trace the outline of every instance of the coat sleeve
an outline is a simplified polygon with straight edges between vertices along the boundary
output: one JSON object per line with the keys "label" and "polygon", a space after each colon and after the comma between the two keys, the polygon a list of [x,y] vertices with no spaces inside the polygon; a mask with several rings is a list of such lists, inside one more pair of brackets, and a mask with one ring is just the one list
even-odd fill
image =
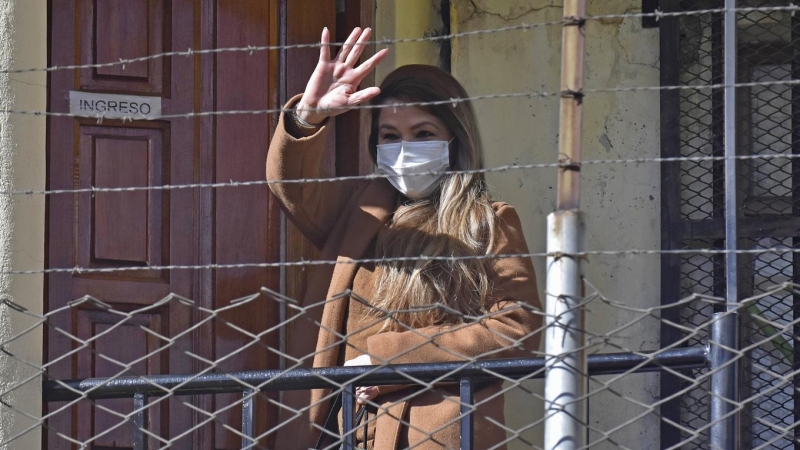
{"label": "coat sleeve", "polygon": [[[326,178],[335,175],[323,173],[323,159],[330,126],[326,123],[312,134],[306,135],[296,127],[286,113],[282,113],[268,151],[266,166],[266,175],[271,190],[277,198],[290,219],[311,242],[319,248],[323,246],[345,204],[360,184],[355,181],[347,181],[292,183],[291,180]],[[287,103],[286,108],[292,108],[300,99],[300,94]]]}
{"label": "coat sleeve", "polygon": [[[488,313],[482,320],[460,325],[443,325],[398,332],[386,332],[373,335],[367,339],[368,352],[374,364],[394,364],[459,361],[481,358],[503,358],[527,356],[538,350],[543,319],[532,261],[527,257],[497,258],[490,267],[493,287]],[[498,221],[492,254],[513,254],[528,253],[519,218],[514,208],[506,204],[495,205]]]}

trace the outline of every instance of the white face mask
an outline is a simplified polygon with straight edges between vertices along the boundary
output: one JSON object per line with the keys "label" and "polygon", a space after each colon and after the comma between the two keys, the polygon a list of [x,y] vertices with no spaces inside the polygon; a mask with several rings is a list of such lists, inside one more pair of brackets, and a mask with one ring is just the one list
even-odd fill
{"label": "white face mask", "polygon": [[377,145],[377,164],[380,171],[388,175],[395,175],[388,178],[391,184],[406,197],[413,199],[418,199],[426,197],[436,189],[445,174],[441,173],[449,168],[449,145],[450,141],[407,141]]}

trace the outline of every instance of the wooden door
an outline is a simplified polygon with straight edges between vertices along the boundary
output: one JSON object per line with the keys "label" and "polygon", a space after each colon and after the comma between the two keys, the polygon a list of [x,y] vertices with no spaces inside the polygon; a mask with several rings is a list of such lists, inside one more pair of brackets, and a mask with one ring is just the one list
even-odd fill
{"label": "wooden door", "polygon": [[[259,293],[262,286],[279,290],[282,272],[275,268],[199,269],[210,264],[261,263],[312,256],[300,235],[284,224],[278,206],[264,185],[247,187],[166,189],[50,195],[47,204],[47,267],[54,268],[78,267],[89,270],[50,274],[46,279],[46,310],[52,313],[44,340],[48,376],[52,379],[232,371],[278,367],[279,330],[261,336],[256,343],[247,333],[257,334],[279,323],[279,307],[264,295],[220,313],[210,312],[233,305],[232,300]],[[323,25],[335,30],[337,25],[370,25],[373,0],[51,0],[50,5],[50,66],[111,62],[173,51],[315,42]],[[52,116],[48,123],[48,189],[65,189],[168,186],[263,179],[267,146],[278,117],[274,114],[231,115],[221,114],[136,122]],[[190,56],[158,57],[131,64],[50,72],[50,112],[69,112],[69,91],[159,97],[165,115],[212,111],[263,110],[279,107],[290,95],[300,91],[316,63],[317,49],[291,51],[224,52]],[[241,395],[169,396],[150,408],[147,429],[181,449],[229,449],[241,446],[241,436],[225,428],[238,429],[241,424],[239,405]],[[82,442],[94,448],[132,448],[132,426],[119,416],[133,411],[131,399],[80,402],[60,411],[64,404],[47,404],[46,448],[78,448]],[[358,144],[334,150],[334,133],[326,163],[339,174],[363,173],[371,169]],[[261,394],[256,404],[256,434],[262,434],[276,426],[276,408]],[[286,293],[302,296],[303,271],[284,272]],[[353,113],[338,122],[351,135],[359,135],[365,113]],[[266,434],[258,445],[274,448],[273,434]],[[165,442],[152,438],[148,447],[161,448]],[[348,32],[342,28],[335,36],[342,40]],[[362,162],[336,165],[336,159]],[[170,269],[163,266],[193,266],[188,269]]]}

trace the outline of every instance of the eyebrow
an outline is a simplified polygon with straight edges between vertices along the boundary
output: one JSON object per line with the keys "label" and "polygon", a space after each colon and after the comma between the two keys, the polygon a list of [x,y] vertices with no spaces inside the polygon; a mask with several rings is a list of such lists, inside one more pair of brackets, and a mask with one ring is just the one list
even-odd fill
{"label": "eyebrow", "polygon": [[412,131],[414,129],[420,128],[426,125],[428,125],[432,126],[437,129],[441,128],[439,127],[435,124],[432,122],[428,121],[424,121],[417,124],[412,127]]}
{"label": "eyebrow", "polygon": [[[437,130],[441,128],[434,123],[429,121],[423,121],[411,127],[412,131],[413,130],[420,128],[424,126],[429,125],[437,129]],[[387,129],[397,130],[398,129],[394,126],[389,124],[384,124],[379,127],[380,130]]]}

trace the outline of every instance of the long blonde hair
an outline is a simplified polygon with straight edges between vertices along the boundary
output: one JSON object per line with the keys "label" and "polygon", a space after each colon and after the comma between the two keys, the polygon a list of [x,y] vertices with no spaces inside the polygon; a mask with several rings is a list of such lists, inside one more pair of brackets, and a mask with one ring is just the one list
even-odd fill
{"label": "long blonde hair", "polygon": [[[381,233],[377,245],[378,254],[388,258],[425,256],[434,257],[465,257],[487,254],[492,246],[496,220],[483,173],[446,174],[438,189],[427,198],[406,202],[395,212],[388,230]],[[385,261],[378,264],[381,272],[372,306],[379,315],[386,317],[381,331],[398,330],[443,324],[464,323],[485,312],[490,291],[488,259],[468,259]],[[447,104],[422,107],[428,112],[436,116],[446,124],[455,138],[450,151],[450,171],[479,169],[483,167],[482,143],[473,106],[468,100],[452,103],[450,99],[467,97],[465,90],[451,75],[433,66],[410,65],[398,68],[387,76],[380,87],[382,92],[372,103],[383,104],[388,100],[406,102],[431,102],[448,100]],[[377,150],[380,109],[373,110],[370,149],[375,160]]]}

